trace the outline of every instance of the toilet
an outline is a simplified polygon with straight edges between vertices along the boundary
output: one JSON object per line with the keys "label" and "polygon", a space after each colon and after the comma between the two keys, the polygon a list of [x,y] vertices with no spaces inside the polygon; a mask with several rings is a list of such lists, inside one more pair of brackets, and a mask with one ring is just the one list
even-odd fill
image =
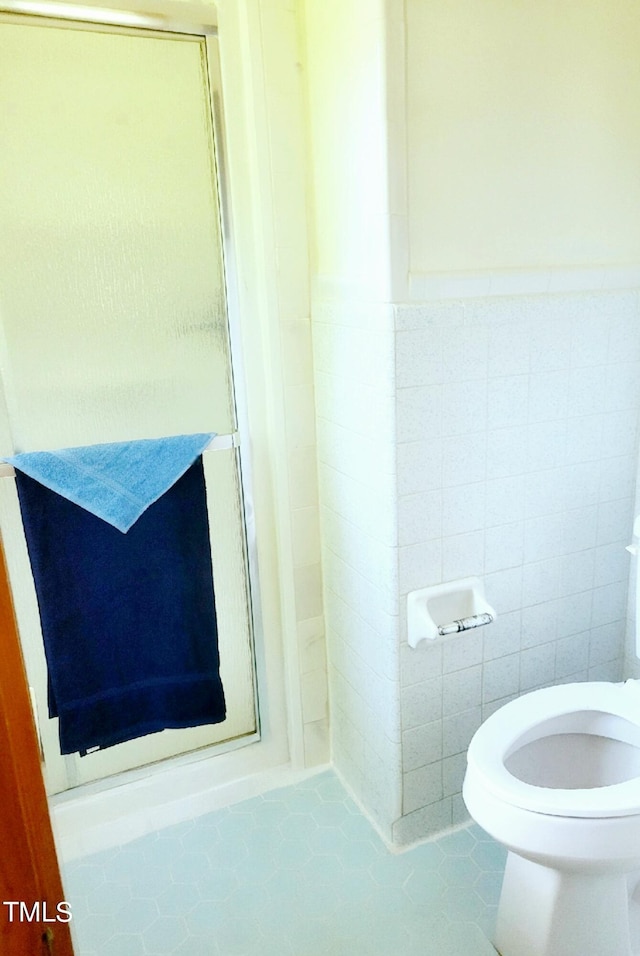
{"label": "toilet", "polygon": [[640,887],[640,829],[640,681],[630,680],[624,683],[590,682],[561,685],[530,692],[498,709],[476,732],[468,749],[463,798],[471,817],[497,841],[506,846],[508,853],[493,942],[501,956],[640,956]]}

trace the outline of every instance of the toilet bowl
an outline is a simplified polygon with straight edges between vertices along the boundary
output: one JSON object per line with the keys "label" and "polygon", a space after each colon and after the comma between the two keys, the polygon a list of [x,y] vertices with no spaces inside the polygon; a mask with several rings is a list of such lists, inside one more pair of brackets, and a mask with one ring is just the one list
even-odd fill
{"label": "toilet bowl", "polygon": [[596,682],[562,685],[531,692],[499,708],[475,733],[468,750],[463,797],[472,819],[509,850],[493,939],[501,956],[638,956],[640,949],[640,891],[635,902],[633,893],[640,880],[640,680],[619,684]]}

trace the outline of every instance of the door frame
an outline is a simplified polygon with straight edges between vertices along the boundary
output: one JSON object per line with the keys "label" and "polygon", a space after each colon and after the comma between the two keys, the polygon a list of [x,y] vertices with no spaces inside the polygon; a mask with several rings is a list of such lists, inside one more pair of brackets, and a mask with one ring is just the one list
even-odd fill
{"label": "door frame", "polygon": [[[58,921],[59,904],[65,902],[40,760],[40,752],[14,612],[3,547],[0,541],[0,755],[0,802],[3,808],[0,824],[4,860],[0,860],[0,885],[2,908],[0,916],[0,941],[4,956],[53,952],[44,939],[50,933],[57,956],[74,956],[69,921]],[[25,903],[29,914],[38,901],[38,920],[21,919],[19,906],[8,907],[7,902]]]}

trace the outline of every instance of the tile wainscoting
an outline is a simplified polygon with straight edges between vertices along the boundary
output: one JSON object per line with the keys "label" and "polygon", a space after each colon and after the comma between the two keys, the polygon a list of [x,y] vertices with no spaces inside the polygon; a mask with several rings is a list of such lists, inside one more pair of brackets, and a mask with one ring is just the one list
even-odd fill
{"label": "tile wainscoting", "polygon": [[[637,290],[611,290],[435,300],[392,306],[352,299],[314,304],[313,327],[323,558],[334,761],[386,838],[405,845],[467,818],[460,796],[466,748],[475,729],[490,712],[514,696],[547,684],[622,677],[631,527],[634,508],[640,392],[640,308]],[[471,575],[482,577],[499,618],[489,626],[413,652],[406,643],[406,596],[409,591]]]}

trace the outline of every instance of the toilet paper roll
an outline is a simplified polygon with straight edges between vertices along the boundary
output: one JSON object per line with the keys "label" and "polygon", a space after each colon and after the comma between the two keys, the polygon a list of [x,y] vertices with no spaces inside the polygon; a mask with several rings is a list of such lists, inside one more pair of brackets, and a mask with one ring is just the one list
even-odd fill
{"label": "toilet paper roll", "polygon": [[488,613],[484,613],[459,619],[454,621],[449,624],[438,626],[438,635],[443,636],[475,628],[493,622],[493,616]]}

